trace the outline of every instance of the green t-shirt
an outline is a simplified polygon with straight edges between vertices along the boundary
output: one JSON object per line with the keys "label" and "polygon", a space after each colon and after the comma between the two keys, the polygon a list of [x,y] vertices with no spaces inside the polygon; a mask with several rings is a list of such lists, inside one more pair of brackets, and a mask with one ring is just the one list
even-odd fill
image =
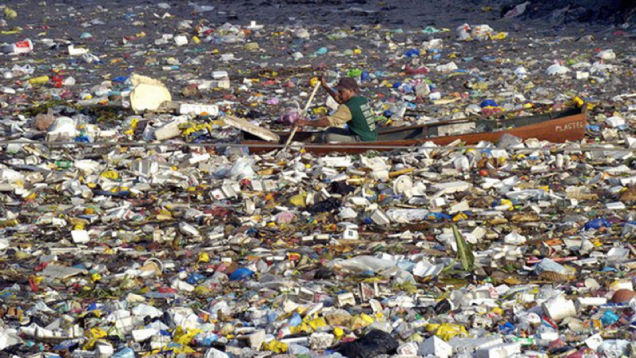
{"label": "green t-shirt", "polygon": [[375,119],[367,100],[363,97],[359,96],[355,96],[345,103],[351,112],[352,118],[347,124],[349,129],[354,133],[360,137],[362,141],[373,141],[377,140],[377,133],[375,125]]}

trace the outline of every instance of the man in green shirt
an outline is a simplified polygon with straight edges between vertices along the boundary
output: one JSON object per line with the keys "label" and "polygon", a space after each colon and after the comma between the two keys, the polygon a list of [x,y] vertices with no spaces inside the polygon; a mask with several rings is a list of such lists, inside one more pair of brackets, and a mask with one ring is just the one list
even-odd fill
{"label": "man in green shirt", "polygon": [[[299,127],[306,126],[321,128],[330,127],[323,133],[323,142],[329,143],[338,142],[346,142],[373,141],[377,140],[377,134],[374,115],[366,99],[358,94],[359,89],[356,81],[352,78],[342,78],[335,87],[337,92],[333,91],[327,84],[324,76],[321,80],[322,87],[340,104],[336,111],[331,116],[325,116],[317,120],[309,120],[301,119],[296,122]],[[348,128],[341,128],[346,124]]]}

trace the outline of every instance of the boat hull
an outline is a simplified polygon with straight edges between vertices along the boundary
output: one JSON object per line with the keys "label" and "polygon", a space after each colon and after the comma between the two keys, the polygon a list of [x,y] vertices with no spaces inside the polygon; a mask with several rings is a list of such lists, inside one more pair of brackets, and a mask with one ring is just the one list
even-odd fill
{"label": "boat hull", "polygon": [[[557,143],[581,140],[584,136],[587,123],[585,110],[574,114],[508,129],[503,129],[495,131],[411,139],[383,140],[371,142],[337,143],[322,144],[316,143],[303,143],[316,133],[312,132],[297,132],[294,138],[295,141],[303,142],[302,146],[308,152],[319,154],[325,154],[335,152],[351,154],[360,153],[371,150],[378,151],[385,151],[421,145],[427,142],[432,142],[438,145],[446,145],[455,141],[459,140],[467,145],[474,145],[481,141],[497,142],[503,135],[508,134],[525,140],[531,138]],[[249,147],[251,153],[261,153],[281,148],[281,144],[273,144],[258,140],[243,140],[241,144]],[[279,143],[285,143],[288,135],[283,134]],[[397,129],[391,129],[394,133]]]}

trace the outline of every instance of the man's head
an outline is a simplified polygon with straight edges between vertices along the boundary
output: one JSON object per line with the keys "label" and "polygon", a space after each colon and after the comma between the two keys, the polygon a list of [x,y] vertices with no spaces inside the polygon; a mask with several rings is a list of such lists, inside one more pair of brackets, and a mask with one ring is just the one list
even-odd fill
{"label": "man's head", "polygon": [[335,87],[338,90],[337,99],[340,103],[344,103],[356,95],[358,88],[357,82],[352,78],[347,77],[341,79]]}

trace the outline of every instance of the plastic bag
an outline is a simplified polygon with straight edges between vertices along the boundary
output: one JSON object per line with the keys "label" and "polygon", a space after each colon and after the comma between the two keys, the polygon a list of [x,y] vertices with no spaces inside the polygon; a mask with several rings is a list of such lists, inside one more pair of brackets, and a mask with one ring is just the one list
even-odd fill
{"label": "plastic bag", "polygon": [[290,107],[285,110],[280,116],[278,120],[278,122],[283,124],[292,125],[296,123],[300,117],[299,109]]}
{"label": "plastic bag", "polygon": [[389,334],[383,331],[375,329],[359,339],[355,341],[346,343],[341,346],[338,351],[342,354],[350,358],[363,358],[374,357],[383,354],[394,354],[399,345],[398,341]]}

